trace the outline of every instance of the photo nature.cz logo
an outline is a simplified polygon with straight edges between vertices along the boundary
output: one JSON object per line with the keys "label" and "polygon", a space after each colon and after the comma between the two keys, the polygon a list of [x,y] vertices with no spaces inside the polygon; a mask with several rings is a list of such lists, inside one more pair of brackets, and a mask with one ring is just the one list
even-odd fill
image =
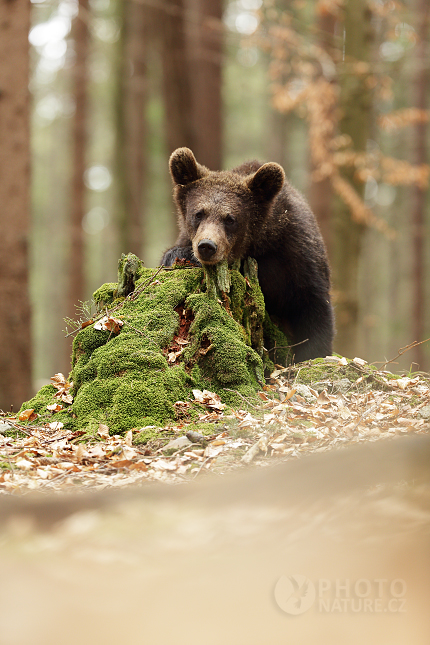
{"label": "photo nature.cz logo", "polygon": [[284,575],[279,578],[275,586],[274,593],[276,602],[281,610],[290,615],[299,615],[304,613],[314,606],[316,610],[322,613],[379,613],[383,612],[396,613],[405,612],[406,598],[406,582],[401,579],[395,579],[391,581],[384,579],[376,579],[372,580],[363,578],[355,581],[336,579],[332,581],[327,579],[320,579],[315,583],[302,574],[295,574],[288,576]]}

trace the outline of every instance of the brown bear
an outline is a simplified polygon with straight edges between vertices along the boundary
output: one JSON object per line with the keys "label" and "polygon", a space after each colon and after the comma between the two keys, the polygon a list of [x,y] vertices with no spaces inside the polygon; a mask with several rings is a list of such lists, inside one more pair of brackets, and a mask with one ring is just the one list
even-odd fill
{"label": "brown bear", "polygon": [[250,256],[258,261],[258,275],[268,314],[276,317],[281,328],[292,340],[296,362],[331,354],[334,331],[334,315],[330,300],[330,272],[324,243],[314,216],[305,200],[287,181],[282,167],[276,163],[247,162],[229,171],[211,171],[197,162],[191,150],[179,147],[170,157],[170,170],[174,185],[174,195],[178,210],[180,233],[175,246],[165,252],[161,263],[169,267],[178,259],[185,259],[198,266],[218,263],[226,259],[230,262]]}

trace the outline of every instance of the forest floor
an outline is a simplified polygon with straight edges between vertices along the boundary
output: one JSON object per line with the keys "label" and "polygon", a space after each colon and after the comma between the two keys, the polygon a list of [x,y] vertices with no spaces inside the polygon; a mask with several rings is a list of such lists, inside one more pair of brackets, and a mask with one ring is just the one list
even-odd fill
{"label": "forest floor", "polygon": [[[0,492],[4,494],[18,494],[36,490],[41,492],[58,491],[96,490],[159,481],[169,484],[182,483],[201,477],[209,471],[219,475],[254,464],[261,467],[276,463],[299,459],[309,453],[329,451],[355,443],[385,440],[397,435],[430,433],[430,376],[422,373],[401,377],[384,370],[378,371],[358,357],[349,363],[343,358],[333,356],[325,359],[326,367],[331,370],[329,379],[300,382],[307,364],[275,370],[258,396],[261,402],[257,405],[244,399],[242,409],[234,410],[223,404],[215,393],[195,390],[194,395],[201,407],[200,422],[213,425],[213,432],[203,435],[189,430],[187,421],[183,420],[160,429],[158,439],[145,444],[133,445],[133,435],[142,429],[130,430],[123,436],[110,436],[108,426],[100,425],[97,436],[84,443],[80,438],[85,432],[73,432],[60,427],[55,421],[45,426],[23,425],[18,417],[5,414],[0,418]],[[188,404],[178,401],[179,408]]]}

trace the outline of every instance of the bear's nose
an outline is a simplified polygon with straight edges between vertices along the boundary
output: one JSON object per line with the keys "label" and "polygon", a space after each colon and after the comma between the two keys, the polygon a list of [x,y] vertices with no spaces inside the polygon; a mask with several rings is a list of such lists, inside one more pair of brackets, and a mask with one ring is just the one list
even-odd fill
{"label": "bear's nose", "polygon": [[209,260],[215,253],[217,249],[217,245],[213,241],[209,239],[204,239],[199,242],[198,247],[198,252],[202,260]]}

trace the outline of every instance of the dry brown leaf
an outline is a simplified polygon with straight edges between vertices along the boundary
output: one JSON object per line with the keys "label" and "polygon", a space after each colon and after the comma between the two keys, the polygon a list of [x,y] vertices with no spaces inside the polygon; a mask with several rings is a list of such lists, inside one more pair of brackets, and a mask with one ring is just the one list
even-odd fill
{"label": "dry brown leaf", "polygon": [[319,395],[317,400],[317,404],[320,405],[326,405],[330,403],[330,399],[329,398],[326,390],[323,390]]}
{"label": "dry brown leaf", "polygon": [[109,331],[113,333],[118,334],[121,330],[122,325],[125,323],[121,320],[109,316],[105,316],[94,324],[94,328],[97,330]]}
{"label": "dry brown leaf", "polygon": [[53,382],[54,387],[60,388],[65,386],[66,381],[65,377],[62,373],[58,373],[49,379]]}
{"label": "dry brown leaf", "polygon": [[33,468],[33,463],[27,460],[27,459],[22,458],[15,461],[15,466],[20,469],[27,470],[29,470]]}
{"label": "dry brown leaf", "polygon": [[63,422],[55,421],[48,424],[47,423],[47,427],[54,431],[61,430],[64,426]]}
{"label": "dry brown leaf", "polygon": [[48,405],[47,404],[47,409],[53,412],[57,412],[63,409],[63,406],[57,403],[52,404]]}
{"label": "dry brown leaf", "polygon": [[131,464],[129,468],[130,470],[145,471],[147,470],[147,466],[143,461],[139,461]]}
{"label": "dry brown leaf", "polygon": [[109,428],[107,425],[103,424],[99,424],[99,427],[97,433],[100,436],[105,439],[109,438]]}
{"label": "dry brown leaf", "polygon": [[367,361],[358,357],[355,357],[352,362],[357,365],[364,367],[366,364],[367,366]]}
{"label": "dry brown leaf", "polygon": [[84,447],[83,444],[79,444],[76,451],[75,456],[77,462],[81,462],[84,456],[85,452],[86,452]]}
{"label": "dry brown leaf", "polygon": [[27,409],[20,413],[19,418],[18,416],[19,421],[31,421],[37,418],[39,416],[35,413],[34,409]]}
{"label": "dry brown leaf", "polygon": [[201,391],[196,389],[192,390],[192,391],[195,398],[198,402],[213,408],[220,410],[225,410],[226,405],[222,403],[220,398],[218,394],[205,390]]}
{"label": "dry brown leaf", "polygon": [[112,461],[110,464],[111,466],[115,468],[121,468],[128,467],[133,463],[132,460],[124,459],[126,460],[122,460]]}

